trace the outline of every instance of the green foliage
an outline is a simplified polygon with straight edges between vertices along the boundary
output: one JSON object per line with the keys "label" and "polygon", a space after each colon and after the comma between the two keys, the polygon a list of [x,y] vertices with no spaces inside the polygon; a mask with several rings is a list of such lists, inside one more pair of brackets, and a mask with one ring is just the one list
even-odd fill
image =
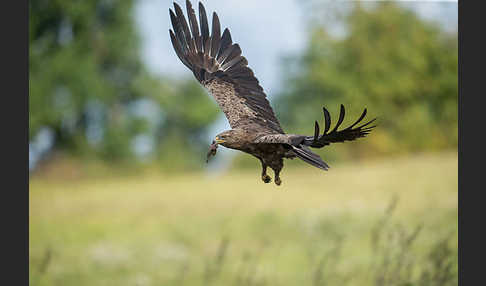
{"label": "green foliage", "polygon": [[[458,58],[457,35],[446,34],[433,24],[420,19],[412,12],[391,1],[377,3],[373,9],[365,9],[359,2],[353,3],[352,8],[343,20],[347,28],[345,36],[340,37],[329,34],[324,24],[313,23],[308,46],[303,56],[288,59],[286,71],[290,71],[287,77],[285,91],[277,100],[276,105],[283,125],[288,126],[293,130],[311,134],[313,130],[313,121],[317,119],[321,122],[323,117],[320,107],[325,105],[336,118],[341,103],[347,107],[347,122],[351,122],[357,118],[364,107],[368,108],[369,118],[378,117],[378,128],[365,140],[361,141],[359,145],[370,152],[387,153],[444,149],[457,146],[457,108],[458,92],[457,69]],[[341,148],[343,153],[349,153],[358,146],[351,143]]]}
{"label": "green foliage", "polygon": [[62,120],[73,120],[75,134],[83,131],[77,125],[83,125],[82,118],[85,106],[90,99],[97,98],[111,110],[116,102],[120,101],[120,97],[129,100],[141,95],[132,85],[134,79],[142,74],[143,70],[138,58],[138,43],[130,16],[132,1],[120,1],[116,5],[108,1],[33,1],[29,3],[30,25],[29,73],[30,87],[30,138],[34,135],[42,125],[53,126],[59,134],[63,132],[61,125]]}
{"label": "green foliage", "polygon": [[[29,72],[29,137],[31,141],[41,128],[48,127],[54,131],[55,141],[54,150],[60,150],[82,157],[99,157],[109,160],[132,160],[134,156],[134,141],[140,134],[153,138],[155,147],[163,145],[169,148],[154,151],[161,159],[174,149],[185,150],[185,155],[178,159],[182,164],[193,155],[194,148],[185,148],[199,141],[198,137],[216,117],[218,113],[217,107],[192,78],[184,80],[158,79],[148,73],[140,60],[139,40],[132,15],[135,1],[129,0],[118,1],[96,0],[78,1],[41,0],[29,2],[30,25]],[[153,106],[157,114],[145,115],[143,110],[133,110],[141,102]],[[91,131],[99,133],[94,140],[89,135]]]}

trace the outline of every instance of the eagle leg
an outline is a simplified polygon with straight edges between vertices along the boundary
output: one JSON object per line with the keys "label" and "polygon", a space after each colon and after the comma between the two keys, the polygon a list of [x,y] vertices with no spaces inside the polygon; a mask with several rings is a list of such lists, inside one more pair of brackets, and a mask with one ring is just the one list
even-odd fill
{"label": "eagle leg", "polygon": [[283,162],[281,158],[280,159],[276,165],[270,167],[274,170],[275,177],[274,175],[274,181],[277,186],[280,186],[282,182],[282,181],[279,175],[283,167]]}
{"label": "eagle leg", "polygon": [[279,176],[280,170],[276,171],[274,171],[275,175],[275,184],[278,186],[280,186],[282,182],[281,178]]}
{"label": "eagle leg", "polygon": [[262,174],[261,174],[263,182],[266,183],[270,183],[272,179],[271,178],[267,173],[267,166],[263,161],[263,160],[259,158],[261,162],[262,166]]}

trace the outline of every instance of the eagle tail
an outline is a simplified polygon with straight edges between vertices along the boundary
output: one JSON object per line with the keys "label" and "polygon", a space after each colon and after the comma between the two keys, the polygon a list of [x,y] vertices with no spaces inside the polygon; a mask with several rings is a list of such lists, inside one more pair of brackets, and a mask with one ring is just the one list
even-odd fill
{"label": "eagle tail", "polygon": [[329,131],[331,123],[330,115],[327,109],[323,107],[324,116],[325,120],[325,128],[323,134],[319,136],[319,124],[315,121],[315,129],[314,136],[306,136],[301,144],[315,148],[321,148],[332,143],[342,142],[355,140],[359,138],[364,137],[370,133],[372,129],[376,127],[376,125],[369,126],[377,119],[375,118],[357,127],[354,127],[363,120],[367,112],[366,107],[363,112],[356,122],[344,129],[338,131],[337,129],[342,123],[344,119],[345,111],[344,107],[341,103],[340,109],[340,113],[338,121],[333,129]]}
{"label": "eagle tail", "polygon": [[307,163],[308,163],[318,168],[326,171],[330,168],[328,164],[321,159],[320,156],[312,152],[308,147],[301,145],[296,146],[292,145],[290,145],[296,156]]}

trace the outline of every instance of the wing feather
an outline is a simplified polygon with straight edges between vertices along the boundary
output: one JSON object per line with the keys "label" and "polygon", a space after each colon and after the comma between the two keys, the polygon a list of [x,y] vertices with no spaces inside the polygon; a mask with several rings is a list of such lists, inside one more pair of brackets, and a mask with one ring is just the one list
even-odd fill
{"label": "wing feather", "polygon": [[[240,46],[237,44],[233,44],[231,48],[230,49],[231,52],[228,55],[222,62],[222,68],[224,70],[228,69],[231,66],[227,64],[234,59],[241,55],[242,52]],[[224,65],[225,68],[223,68]]]}
{"label": "wing feather", "polygon": [[191,53],[195,53],[196,51],[193,39],[191,38],[191,34],[186,20],[184,16],[181,8],[178,4],[174,2],[174,8],[176,12],[178,24],[177,25],[181,27],[181,31],[184,35],[179,35],[185,37],[185,42],[186,42]]}
{"label": "wing feather", "polygon": [[194,9],[192,7],[192,3],[188,0],[186,0],[186,8],[190,25],[190,29],[192,34],[193,39],[196,45],[196,50],[197,52],[201,52],[203,51],[202,46],[202,39],[199,33],[199,28]]}
{"label": "wing feather", "polygon": [[183,54],[187,53],[188,45],[186,41],[182,26],[177,17],[171,9],[170,11],[170,16],[173,28],[174,28],[175,34],[182,51],[185,53]]}
{"label": "wing feather", "polygon": [[248,63],[245,57],[241,56],[237,56],[231,60],[228,61],[224,64],[223,64],[221,68],[226,71],[230,72],[230,70],[236,70],[247,65]]}
{"label": "wing feather", "polygon": [[184,53],[181,46],[179,41],[176,38],[172,30],[170,30],[170,34],[171,40],[173,46],[176,51],[176,53],[179,58],[183,63],[185,65],[189,68],[191,68],[191,66],[187,61],[184,56]]}
{"label": "wing feather", "polygon": [[208,22],[205,9],[201,2],[199,2],[199,20],[200,22],[202,39],[204,50],[203,50],[205,54],[209,54],[210,45],[209,32]]}
{"label": "wing feather", "polygon": [[244,125],[257,124],[271,133],[284,133],[269,103],[263,90],[253,72],[248,66],[248,61],[243,55],[239,44],[233,43],[229,29],[225,29],[221,35],[220,21],[216,13],[213,13],[211,35],[206,12],[203,4],[199,2],[199,24],[195,12],[190,1],[186,0],[187,22],[179,5],[174,3],[175,14],[170,10],[171,21],[173,28],[170,32],[171,41],[177,55],[184,65],[190,68],[198,81],[209,90],[226,116],[232,128]]}
{"label": "wing feather", "polygon": [[219,48],[221,36],[220,25],[219,19],[216,13],[213,13],[212,27],[211,40],[211,46],[210,57],[215,58],[217,55]]}
{"label": "wing feather", "polygon": [[217,61],[220,62],[222,61],[221,58],[224,52],[231,46],[232,42],[231,34],[230,33],[228,28],[227,27],[224,31],[220,41],[220,46],[218,52]]}
{"label": "wing feather", "polygon": [[222,52],[218,57],[218,62],[221,64],[223,64],[226,60],[233,52],[237,47],[236,45],[232,44],[223,51]]}

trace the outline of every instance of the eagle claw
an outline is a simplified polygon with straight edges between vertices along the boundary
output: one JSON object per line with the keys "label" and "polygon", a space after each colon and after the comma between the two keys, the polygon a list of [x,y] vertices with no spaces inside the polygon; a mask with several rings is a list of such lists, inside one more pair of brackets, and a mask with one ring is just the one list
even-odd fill
{"label": "eagle claw", "polygon": [[272,179],[269,175],[265,174],[266,175],[262,175],[262,179],[264,183],[269,183],[273,180]]}

